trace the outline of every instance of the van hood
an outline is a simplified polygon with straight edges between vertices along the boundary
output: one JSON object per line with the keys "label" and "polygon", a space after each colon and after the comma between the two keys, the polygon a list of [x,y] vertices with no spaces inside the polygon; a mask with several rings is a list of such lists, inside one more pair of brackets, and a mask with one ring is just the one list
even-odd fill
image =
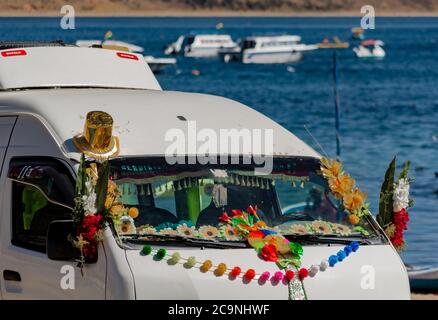
{"label": "van hood", "polygon": [[[268,281],[262,285],[256,280],[246,283],[240,278],[231,281],[227,274],[220,277],[215,276],[212,268],[208,273],[203,273],[199,270],[199,266],[189,269],[185,268],[181,262],[176,265],[170,265],[167,260],[157,261],[151,256],[144,256],[140,254],[140,250],[126,250],[126,257],[134,277],[136,299],[231,299],[235,300],[242,299],[248,300],[289,299],[288,284],[280,283],[275,285]],[[304,281],[304,288],[308,299],[410,299],[410,288],[406,270],[399,256],[390,245],[363,245],[357,252],[353,253],[343,261],[312,278],[308,277]],[[267,270],[271,275],[279,270],[275,263],[263,261],[258,257],[253,249],[211,249],[189,248],[168,248],[168,254],[178,251],[184,259],[193,256],[200,262],[210,259],[215,266],[222,262],[226,264],[229,269],[239,265],[243,272],[251,267],[259,274]],[[337,245],[329,246],[305,246],[302,261],[304,267],[309,267],[336,253],[341,247]]]}

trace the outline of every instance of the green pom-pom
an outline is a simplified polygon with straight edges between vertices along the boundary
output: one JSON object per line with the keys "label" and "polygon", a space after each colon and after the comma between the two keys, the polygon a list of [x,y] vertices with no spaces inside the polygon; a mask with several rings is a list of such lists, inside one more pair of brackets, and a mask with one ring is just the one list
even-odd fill
{"label": "green pom-pom", "polygon": [[166,250],[162,248],[163,249],[159,249],[156,254],[156,258],[159,260],[162,260],[166,255]]}
{"label": "green pom-pom", "polygon": [[149,255],[152,251],[152,247],[149,245],[145,245],[142,250],[141,253],[144,255]]}

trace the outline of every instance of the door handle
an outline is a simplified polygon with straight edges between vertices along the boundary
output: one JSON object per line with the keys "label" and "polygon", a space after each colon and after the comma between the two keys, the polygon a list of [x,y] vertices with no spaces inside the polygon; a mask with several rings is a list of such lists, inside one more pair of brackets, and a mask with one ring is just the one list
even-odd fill
{"label": "door handle", "polygon": [[4,280],[8,281],[12,281],[21,282],[21,277],[19,273],[15,271],[9,270],[4,270],[3,272],[3,276]]}

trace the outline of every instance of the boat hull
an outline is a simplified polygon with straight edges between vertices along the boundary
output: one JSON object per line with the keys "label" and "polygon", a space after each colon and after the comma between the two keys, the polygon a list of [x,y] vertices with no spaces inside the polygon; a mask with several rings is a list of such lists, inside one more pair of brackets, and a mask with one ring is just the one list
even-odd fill
{"label": "boat hull", "polygon": [[248,52],[244,51],[242,55],[242,62],[246,64],[254,63],[255,64],[265,64],[286,63],[292,63],[300,61],[302,58],[302,54],[299,52]]}

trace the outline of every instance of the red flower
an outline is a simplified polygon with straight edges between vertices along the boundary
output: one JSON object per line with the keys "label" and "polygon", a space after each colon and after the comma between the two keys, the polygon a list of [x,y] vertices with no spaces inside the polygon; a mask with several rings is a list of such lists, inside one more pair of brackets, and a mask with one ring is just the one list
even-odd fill
{"label": "red flower", "polygon": [[246,279],[250,281],[251,280],[255,277],[256,274],[254,269],[248,269],[245,274],[244,277]]}
{"label": "red flower", "polygon": [[264,245],[260,252],[261,257],[266,261],[275,262],[278,260],[277,251],[276,247],[274,245],[270,244],[265,244],[267,245]]}
{"label": "red flower", "polygon": [[307,269],[305,268],[301,268],[298,273],[300,280],[304,280],[309,274]]}
{"label": "red flower", "polygon": [[247,209],[247,211],[248,213],[253,215],[257,215],[257,206],[252,206],[251,204]]}
{"label": "red flower", "polygon": [[219,219],[220,222],[226,223],[230,222],[230,218],[227,213],[228,212],[223,212],[222,216]]}
{"label": "red flower", "polygon": [[243,212],[241,210],[233,209],[232,212],[233,216],[237,217],[238,216],[243,216]]}
{"label": "red flower", "polygon": [[285,277],[287,280],[288,281],[294,280],[293,279],[295,275],[295,273],[291,270],[287,270],[285,273]]}

